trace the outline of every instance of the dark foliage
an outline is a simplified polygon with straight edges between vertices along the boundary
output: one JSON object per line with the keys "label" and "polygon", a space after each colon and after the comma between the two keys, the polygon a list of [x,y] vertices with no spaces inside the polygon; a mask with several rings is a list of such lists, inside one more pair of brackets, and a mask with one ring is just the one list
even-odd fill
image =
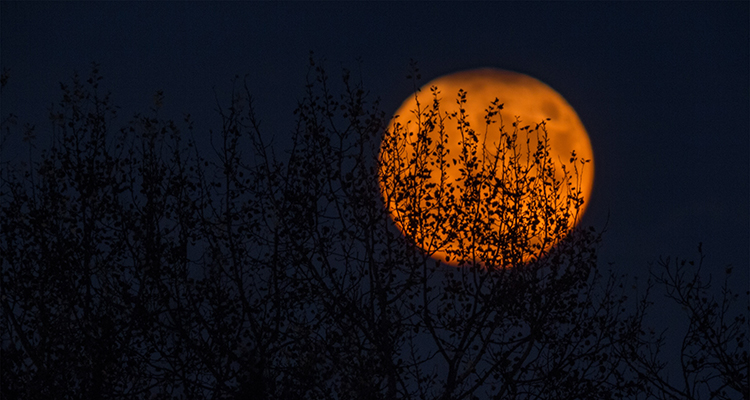
{"label": "dark foliage", "polygon": [[[394,151],[389,159],[378,156],[385,133],[387,146],[406,146],[370,94],[345,71],[340,86],[330,82],[323,68],[311,61],[309,80],[297,109],[293,145],[283,157],[276,155],[253,112],[253,99],[241,80],[235,78],[231,103],[220,109],[222,128],[211,136],[211,153],[196,141],[189,116],[179,123],[159,118],[160,92],[149,115],[137,114],[119,128],[117,109],[99,86],[101,79],[96,65],[87,79],[74,76],[71,84],[61,84],[62,100],[50,110],[52,144],[36,154],[33,125],[23,129],[29,148],[28,161],[0,160],[0,263],[2,267],[2,349],[0,382],[3,398],[286,399],[296,398],[385,399],[476,399],[739,398],[748,396],[747,319],[729,314],[738,298],[726,289],[718,299],[711,298],[697,271],[690,276],[684,263],[665,263],[657,281],[667,288],[670,297],[685,308],[690,323],[680,360],[685,379],[669,380],[658,352],[665,340],[643,326],[651,298],[628,299],[623,278],[599,272],[595,249],[601,237],[592,229],[573,229],[552,220],[577,210],[582,201],[575,189],[575,167],[559,180],[546,150],[544,126],[504,133],[504,148],[491,154],[476,139],[459,161],[465,168],[465,186],[444,189],[453,199],[444,207],[483,207],[480,218],[435,219],[438,213],[420,208],[420,196],[431,195],[420,178],[441,170],[427,166],[410,175],[386,175],[408,160]],[[400,233],[384,206],[390,195],[397,195],[415,230],[461,229],[474,239],[453,255],[465,266],[457,268],[436,263]],[[541,138],[533,155],[541,167],[530,172],[517,163],[496,164],[510,173],[528,177],[521,188],[531,202],[526,215],[482,162],[518,157],[516,142],[532,135]],[[503,211],[522,221],[498,239],[486,225],[488,218],[507,218]],[[420,143],[424,166],[446,154],[423,135]],[[420,127],[439,127],[440,103],[432,98]],[[16,116],[2,118],[0,145],[16,132]],[[549,253],[539,242],[562,239]],[[396,185],[414,184],[415,191],[399,191]],[[461,93],[458,101],[471,101],[471,94]],[[488,241],[501,249],[489,251]],[[2,86],[10,79],[4,70]]]}

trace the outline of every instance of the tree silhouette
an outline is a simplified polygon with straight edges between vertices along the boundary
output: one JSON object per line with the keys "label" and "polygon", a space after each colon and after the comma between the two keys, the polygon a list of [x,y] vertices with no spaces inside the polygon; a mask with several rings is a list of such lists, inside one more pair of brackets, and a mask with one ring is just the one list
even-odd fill
{"label": "tree silhouette", "polygon": [[[417,114],[418,134],[411,139],[401,125],[392,124],[363,86],[345,70],[339,87],[330,81],[322,65],[311,58],[307,84],[297,109],[291,149],[281,157],[260,127],[247,86],[236,76],[229,106],[217,103],[222,124],[208,146],[195,140],[190,116],[178,123],[160,118],[158,104],[148,115],[136,114],[118,129],[119,114],[99,85],[101,77],[95,64],[85,82],[75,74],[71,84],[61,84],[62,100],[50,110],[52,144],[27,162],[4,160],[0,191],[0,258],[2,265],[2,394],[9,398],[243,398],[476,399],[729,398],[748,395],[745,314],[729,320],[735,296],[726,289],[718,300],[710,300],[698,277],[688,279],[683,265],[665,263],[660,283],[686,311],[691,322],[683,350],[684,381],[670,381],[659,353],[665,338],[650,334],[643,320],[652,303],[648,295],[632,299],[623,278],[597,269],[596,249],[601,237],[592,229],[570,228],[567,216],[576,214],[583,200],[576,188],[579,160],[573,157],[561,180],[548,153],[545,126],[497,128],[503,140],[494,147],[479,141],[473,127],[464,124],[465,151],[454,158],[464,172],[460,185],[431,186],[428,177],[443,174],[449,155],[427,132],[440,129],[442,117],[465,121],[465,115],[441,113],[439,87]],[[460,268],[435,262],[421,245],[439,232],[468,239],[450,253]],[[15,116],[2,121],[3,141],[15,132]],[[488,123],[502,111],[500,102],[488,106]],[[390,216],[386,204],[396,204],[402,218]],[[471,93],[456,93],[459,104],[471,101]],[[35,128],[26,128],[30,147]],[[537,145],[524,153],[527,138]],[[545,243],[560,242],[548,251]]]}
{"label": "tree silhouette", "polygon": [[[699,258],[697,262],[684,259],[661,259],[658,264],[658,273],[654,272],[655,282],[666,288],[666,296],[679,305],[688,317],[688,328],[681,339],[678,383],[669,380],[667,364],[660,355],[667,340],[664,332],[658,334],[652,330],[627,346],[626,351],[631,355],[626,359],[632,368],[642,374],[650,384],[650,388],[655,397],[666,399],[732,399],[749,397],[748,372],[749,363],[747,349],[748,322],[746,314],[733,312],[740,297],[731,291],[729,284],[732,268],[728,266],[719,296],[710,291],[710,283],[702,280],[700,274],[705,257],[699,244]],[[750,308],[746,297],[744,307]],[[694,266],[698,267],[693,271],[689,270]]]}

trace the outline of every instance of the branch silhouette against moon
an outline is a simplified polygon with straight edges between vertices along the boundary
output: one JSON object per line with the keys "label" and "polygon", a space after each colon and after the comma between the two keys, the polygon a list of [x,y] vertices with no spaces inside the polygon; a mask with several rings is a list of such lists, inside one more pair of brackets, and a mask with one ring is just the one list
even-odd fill
{"label": "branch silhouette against moon", "polygon": [[547,85],[527,75],[503,70],[486,68],[459,72],[438,78],[428,83],[403,102],[390,122],[381,146],[379,176],[381,191],[386,205],[398,229],[429,256],[451,265],[478,264],[486,266],[505,267],[527,263],[544,255],[572,229],[583,214],[593,186],[593,152],[587,132],[575,111],[563,97]]}

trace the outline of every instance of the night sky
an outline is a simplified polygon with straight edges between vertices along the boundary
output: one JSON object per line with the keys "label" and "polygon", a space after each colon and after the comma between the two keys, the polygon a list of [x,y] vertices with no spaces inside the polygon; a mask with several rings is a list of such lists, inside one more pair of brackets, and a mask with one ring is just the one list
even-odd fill
{"label": "night sky", "polygon": [[[2,96],[2,114],[16,113],[20,123],[35,123],[40,141],[51,131],[46,110],[60,99],[59,82],[68,82],[74,70],[86,77],[93,60],[101,65],[102,85],[111,90],[123,124],[136,112],[147,112],[155,92],[163,89],[165,101],[159,116],[180,121],[184,112],[193,114],[197,135],[221,128],[215,96],[227,106],[233,76],[247,74],[263,129],[283,152],[294,126],[293,109],[303,95],[310,51],[324,59],[331,77],[338,77],[342,67],[353,71],[389,113],[396,110],[413,89],[406,77],[410,58],[418,62],[424,83],[441,75],[472,68],[493,67],[522,72],[543,81],[562,94],[577,111],[591,138],[596,162],[594,189],[583,224],[607,229],[599,254],[601,264],[643,277],[660,256],[696,257],[699,241],[706,255],[706,271],[721,275],[725,266],[734,265],[737,289],[744,291],[748,285],[750,208],[749,189],[749,12],[749,2],[579,3],[390,3],[145,3],[14,3],[1,3],[0,64],[11,76]],[[17,156],[12,145],[0,155],[4,161]]]}

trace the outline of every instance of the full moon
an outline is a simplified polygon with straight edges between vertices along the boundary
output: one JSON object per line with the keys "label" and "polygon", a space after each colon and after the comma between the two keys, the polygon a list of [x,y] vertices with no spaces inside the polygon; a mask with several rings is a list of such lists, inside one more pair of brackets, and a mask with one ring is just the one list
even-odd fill
{"label": "full moon", "polygon": [[404,101],[391,120],[381,145],[379,157],[379,183],[385,206],[398,229],[426,255],[449,265],[492,265],[505,267],[521,265],[543,256],[573,228],[583,214],[593,186],[594,174],[593,152],[587,132],[574,109],[560,94],[539,80],[523,74],[499,69],[485,68],[454,73],[432,80]]}

